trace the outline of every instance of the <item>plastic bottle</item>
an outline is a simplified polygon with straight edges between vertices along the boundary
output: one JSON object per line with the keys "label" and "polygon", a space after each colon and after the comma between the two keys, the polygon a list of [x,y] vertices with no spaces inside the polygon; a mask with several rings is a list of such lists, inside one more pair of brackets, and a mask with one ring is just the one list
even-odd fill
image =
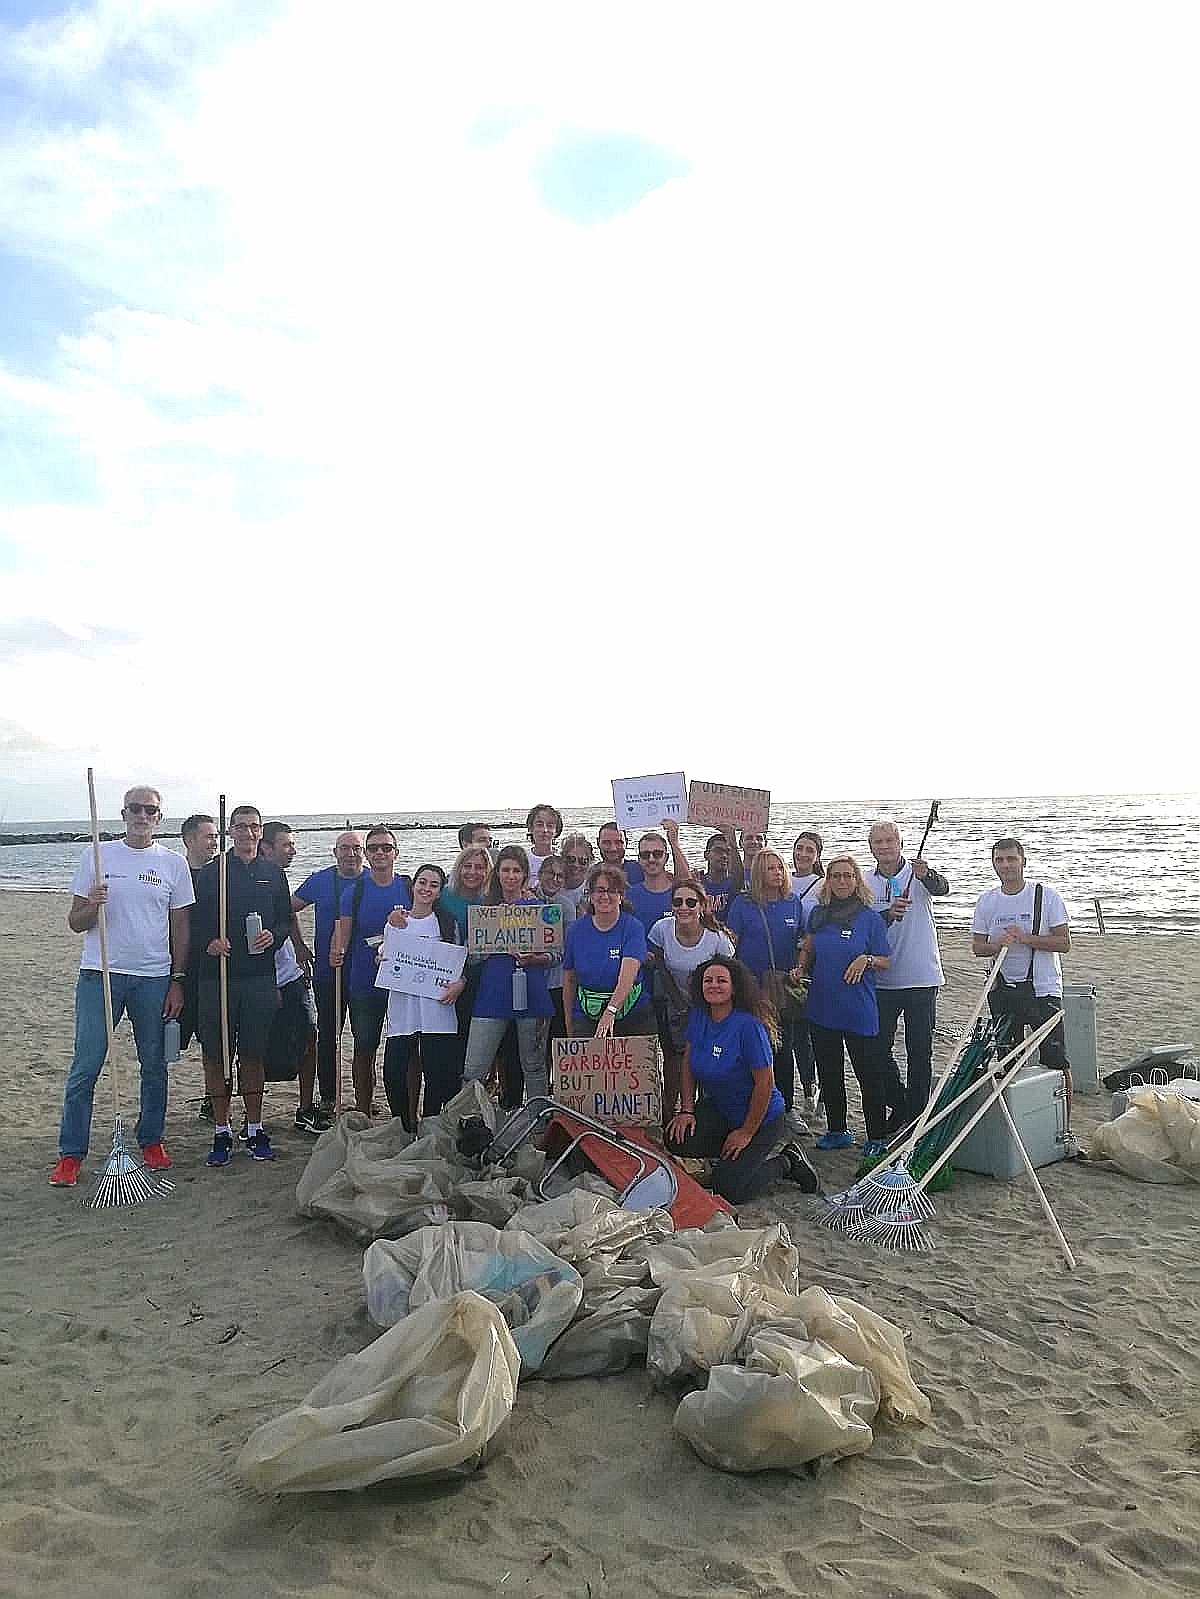
{"label": "plastic bottle", "polygon": [[258,912],[252,911],[245,916],[247,946],[251,954],[260,953],[254,949],[254,942],[263,929],[262,918]]}
{"label": "plastic bottle", "polygon": [[512,1001],[513,1011],[522,1012],[527,1009],[528,995],[527,975],[524,968],[518,965],[514,967],[512,978]]}
{"label": "plastic bottle", "polygon": [[167,1066],[178,1062],[180,1055],[181,1031],[178,1019],[174,1019],[164,1022],[164,1059]]}

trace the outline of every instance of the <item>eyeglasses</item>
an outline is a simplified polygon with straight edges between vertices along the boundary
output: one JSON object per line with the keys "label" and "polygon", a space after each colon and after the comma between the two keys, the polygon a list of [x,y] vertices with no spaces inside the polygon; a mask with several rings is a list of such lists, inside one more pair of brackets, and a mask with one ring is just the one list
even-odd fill
{"label": "eyeglasses", "polygon": [[369,853],[393,853],[397,850],[394,844],[383,842],[376,842],[367,845],[365,850]]}
{"label": "eyeglasses", "polygon": [[597,883],[591,890],[593,896],[603,895],[604,896],[619,896],[620,890],[616,888],[603,886]]}
{"label": "eyeglasses", "polygon": [[829,881],[845,881],[852,882],[856,881],[856,877],[854,873],[849,871],[832,871],[828,873]]}
{"label": "eyeglasses", "polygon": [[586,865],[591,858],[590,856],[565,854],[562,858],[565,863],[576,865]]}
{"label": "eyeglasses", "polygon": [[651,850],[649,851],[639,851],[639,860],[664,859],[666,854],[665,850]]}
{"label": "eyeglasses", "polygon": [[695,896],[671,900],[674,908],[694,908],[698,906],[700,902]]}
{"label": "eyeglasses", "polygon": [[129,814],[155,818],[161,816],[161,811],[158,806],[132,802],[124,807]]}

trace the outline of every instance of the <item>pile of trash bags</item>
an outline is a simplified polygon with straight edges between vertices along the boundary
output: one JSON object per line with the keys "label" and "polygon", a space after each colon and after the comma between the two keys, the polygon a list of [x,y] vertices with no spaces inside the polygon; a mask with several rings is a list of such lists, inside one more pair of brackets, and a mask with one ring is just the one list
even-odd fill
{"label": "pile of trash bags", "polygon": [[265,1493],[360,1487],[386,1478],[426,1478],[474,1470],[486,1458],[512,1412],[518,1379],[558,1380],[611,1374],[643,1359],[655,1386],[679,1396],[673,1426],[703,1460],[726,1471],[801,1470],[870,1448],[875,1420],[928,1422],[930,1403],[911,1378],[901,1330],[860,1303],[799,1282],[799,1257],[784,1224],[745,1230],[722,1214],[705,1229],[677,1231],[667,1210],[623,1211],[609,1185],[589,1174],[549,1200],[534,1194],[543,1158],[532,1148],[518,1150],[506,1166],[480,1169],[457,1154],[458,1119],[481,1114],[494,1128],[496,1112],[480,1085],[470,1085],[413,1139],[398,1126],[347,1116],[318,1142],[296,1193],[305,1214],[331,1217],[367,1246],[362,1264],[368,1314],[384,1331],[372,1345],[344,1359],[291,1411],[255,1431],[238,1458],[242,1478]]}
{"label": "pile of trash bags", "polygon": [[1128,1108],[1093,1134],[1088,1145],[1089,1159],[1110,1161],[1129,1176],[1151,1183],[1178,1184],[1200,1180],[1200,1103],[1195,1096],[1199,1091],[1195,1080],[1183,1079],[1161,1086],[1127,1088]]}

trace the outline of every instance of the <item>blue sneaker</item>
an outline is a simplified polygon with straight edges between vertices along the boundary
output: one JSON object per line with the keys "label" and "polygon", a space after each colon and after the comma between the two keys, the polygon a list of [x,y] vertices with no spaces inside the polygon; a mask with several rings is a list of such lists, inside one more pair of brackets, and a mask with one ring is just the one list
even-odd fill
{"label": "blue sneaker", "polygon": [[854,1137],[846,1130],[837,1133],[831,1130],[821,1135],[816,1141],[816,1148],[826,1151],[854,1147]]}
{"label": "blue sneaker", "polygon": [[232,1134],[218,1132],[214,1138],[213,1146],[207,1157],[206,1165],[210,1167],[222,1167],[228,1165],[231,1159],[233,1143]]}
{"label": "blue sneaker", "polygon": [[888,1148],[887,1142],[883,1140],[871,1140],[864,1145],[863,1156],[867,1159],[874,1159],[886,1155]]}
{"label": "blue sneaker", "polygon": [[247,1138],[246,1147],[248,1152],[255,1161],[273,1161],[276,1157],[265,1129],[261,1129],[257,1133]]}

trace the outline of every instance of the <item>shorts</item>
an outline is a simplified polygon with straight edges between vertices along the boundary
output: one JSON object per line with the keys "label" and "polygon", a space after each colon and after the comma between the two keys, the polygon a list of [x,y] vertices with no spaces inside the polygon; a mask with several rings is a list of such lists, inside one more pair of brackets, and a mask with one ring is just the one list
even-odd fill
{"label": "shorts", "polygon": [[[280,1006],[279,992],[272,974],[262,976],[231,978],[228,983],[229,1036],[231,1056],[258,1061],[265,1060],[273,1019]],[[200,980],[197,1030],[205,1059],[215,1062],[222,1060],[219,987],[219,982]]]}
{"label": "shorts", "polygon": [[265,1058],[265,1074],[268,1081],[290,1081],[298,1077],[304,1052],[316,1028],[316,1009],[309,981],[301,976],[279,989],[280,1007],[272,1020]]}
{"label": "shorts", "polygon": [[388,990],[373,989],[368,993],[349,996],[348,1005],[355,1050],[374,1053],[379,1047],[386,1018],[390,994]]}

